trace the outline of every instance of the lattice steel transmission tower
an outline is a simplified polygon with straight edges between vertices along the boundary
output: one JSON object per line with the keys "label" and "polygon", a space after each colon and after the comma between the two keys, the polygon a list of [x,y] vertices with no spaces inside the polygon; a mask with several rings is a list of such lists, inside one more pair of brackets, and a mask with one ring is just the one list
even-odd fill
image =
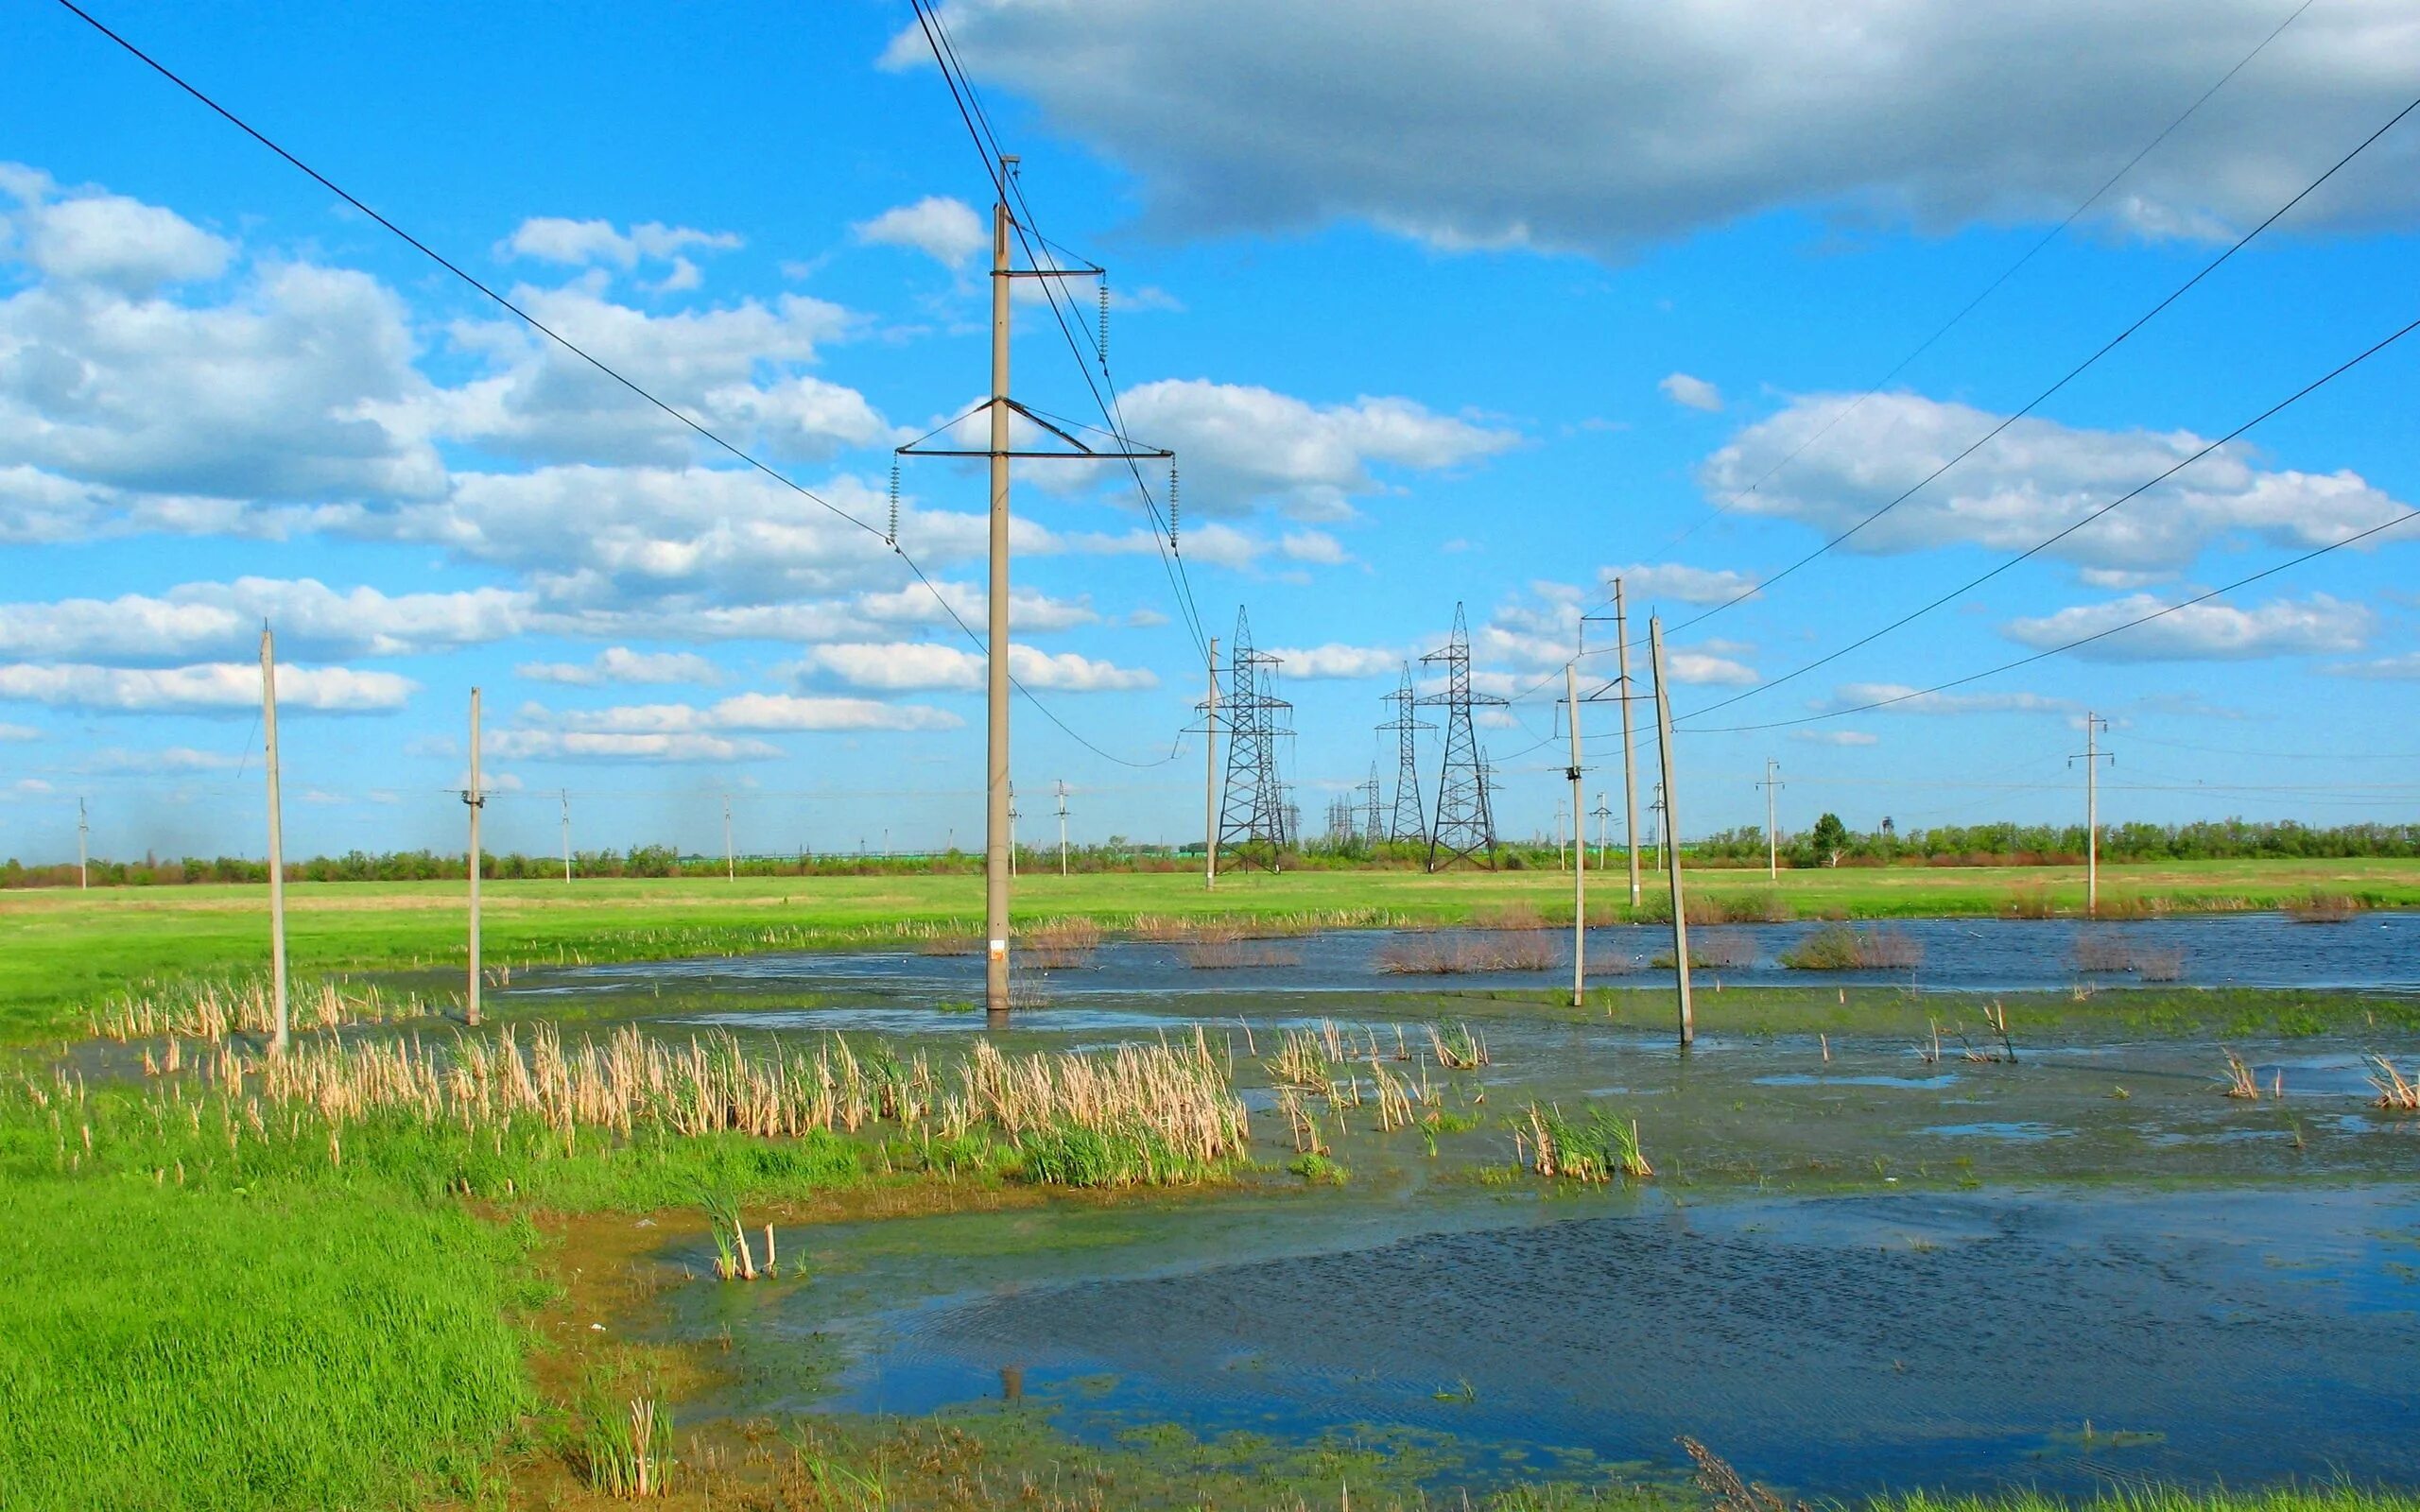
{"label": "lattice steel transmission tower", "polygon": [[1227,722],[1228,758],[1216,847],[1244,861],[1276,871],[1282,853],[1295,842],[1292,812],[1277,768],[1276,740],[1293,732],[1283,724],[1292,706],[1275,696],[1275,671],[1281,660],[1253,648],[1246,611],[1239,608],[1228,671],[1228,692],[1222,702]]}
{"label": "lattice steel transmission tower", "polygon": [[1374,760],[1369,778],[1361,787],[1362,806],[1362,838],[1365,844],[1374,846],[1387,837],[1383,825],[1382,793],[1377,764]]}
{"label": "lattice steel transmission tower", "polygon": [[1394,732],[1397,736],[1399,762],[1392,817],[1383,837],[1392,841],[1420,843],[1426,839],[1426,819],[1422,803],[1416,762],[1416,732],[1436,728],[1415,717],[1417,702],[1409,663],[1405,662],[1399,690],[1382,696],[1382,701],[1393,707],[1394,718],[1377,727],[1379,733]]}
{"label": "lattice steel transmission tower", "polygon": [[1470,652],[1463,607],[1458,602],[1451,637],[1446,646],[1423,656],[1424,664],[1442,663],[1446,682],[1443,691],[1418,698],[1421,705],[1443,705],[1446,710],[1444,743],[1435,819],[1430,831],[1427,869],[1433,872],[1484,851],[1488,868],[1495,867],[1495,834],[1493,823],[1489,771],[1476,737],[1472,711],[1475,706],[1503,706],[1507,699],[1473,692],[1470,679]]}

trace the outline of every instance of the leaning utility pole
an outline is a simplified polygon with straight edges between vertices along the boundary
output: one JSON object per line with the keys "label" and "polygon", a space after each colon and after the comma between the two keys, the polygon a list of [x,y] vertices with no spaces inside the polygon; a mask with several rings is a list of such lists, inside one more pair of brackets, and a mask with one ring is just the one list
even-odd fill
{"label": "leaning utility pole", "polygon": [[1671,907],[1680,1045],[1687,1049],[1694,1040],[1689,961],[1676,800],[1676,790],[1668,676],[1659,617],[1650,617],[1651,652],[1657,713],[1659,758],[1662,775],[1663,809]]}
{"label": "leaning utility pole", "polygon": [[289,998],[284,894],[280,749],[277,731],[273,640],[270,630],[265,622],[260,645],[263,684],[263,719],[265,735],[269,904],[272,960],[273,1030],[272,1052],[281,1055],[287,1049],[289,1038]]}
{"label": "leaning utility pole", "polygon": [[562,807],[562,830],[565,883],[570,884],[573,879],[573,854],[571,845],[571,828],[567,789],[558,790]]}
{"label": "leaning utility pole", "polygon": [[481,868],[480,819],[485,799],[480,783],[480,690],[475,686],[470,693],[470,730],[469,785],[461,797],[468,809],[468,961],[466,1023],[474,1028],[481,1022],[481,923],[480,896]]}
{"label": "leaning utility pole", "polygon": [[1056,782],[1057,799],[1057,816],[1059,822],[1059,846],[1062,879],[1068,875],[1067,800],[1067,787],[1062,779]]}
{"label": "leaning utility pole", "polygon": [[1777,882],[1777,835],[1774,800],[1777,790],[1786,784],[1779,780],[1777,760],[1767,758],[1765,779],[1757,784],[1765,790],[1768,803],[1769,880]]}
{"label": "leaning utility pole", "polygon": [[1205,890],[1214,890],[1216,883],[1219,819],[1218,809],[1218,713],[1219,710],[1218,639],[1212,636],[1207,643],[1205,717],[1205,865],[1204,877]]}
{"label": "leaning utility pole", "polygon": [[78,860],[79,890],[89,890],[89,871],[88,821],[86,800],[79,797],[78,800]]}
{"label": "leaning utility pole", "polygon": [[2086,773],[2087,803],[2087,916],[2097,916],[2098,866],[2097,850],[2098,828],[2097,778],[2100,763],[2104,759],[2114,764],[2114,753],[2101,751],[2097,745],[2097,733],[2109,728],[2107,720],[2086,712],[2087,750],[2069,759],[2069,766],[2079,760],[2083,762]]}
{"label": "leaning utility pole", "polygon": [[[991,376],[988,448],[981,451],[925,448],[914,441],[895,449],[895,455],[984,456],[989,467],[987,642],[986,849],[986,1028],[1006,1029],[1010,1008],[1010,883],[1014,868],[1010,796],[1010,462],[1011,457],[1100,460],[1168,459],[1172,452],[1131,446],[1121,435],[1115,450],[1098,450],[1010,397],[1011,285],[1014,279],[1105,278],[1105,270],[1096,266],[1015,268],[1011,262],[1011,242],[1015,224],[1007,201],[1019,160],[1011,154],[999,158],[993,222]],[[1011,421],[1012,413],[1067,444],[1069,451],[1011,450]]]}
{"label": "leaning utility pole", "polygon": [[1577,686],[1577,661],[1566,664],[1566,698],[1570,714],[1568,780],[1571,785],[1570,806],[1574,816],[1573,879],[1574,915],[1573,1007],[1581,1007],[1584,1001],[1586,910],[1585,905],[1585,839],[1578,817],[1582,803],[1582,763],[1580,720],[1581,708]]}

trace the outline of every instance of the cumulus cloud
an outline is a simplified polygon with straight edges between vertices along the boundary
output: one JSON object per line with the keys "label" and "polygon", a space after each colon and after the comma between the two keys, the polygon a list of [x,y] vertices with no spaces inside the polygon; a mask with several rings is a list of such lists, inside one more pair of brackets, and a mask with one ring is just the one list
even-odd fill
{"label": "cumulus cloud", "polygon": [[[1846,529],[1926,477],[1999,423],[2001,415],[1902,392],[1871,396],[1827,394],[1799,397],[1775,416],[1744,428],[1701,467],[1701,485],[1737,512],[1792,519],[1828,535]],[[2028,417],[1850,539],[1843,549],[1872,554],[1906,552],[1963,543],[2012,551],[2031,548],[2088,512],[2157,476],[2207,443],[2194,433],[2095,430]],[[2349,470],[2325,474],[2260,467],[2254,449],[2237,442],[2220,449],[2157,488],[2079,530],[2045,553],[2088,570],[2163,574],[2184,569],[2214,542],[2244,538],[2300,547],[2336,542],[2405,512],[2406,507]],[[1830,432],[1777,472],[1766,473],[1838,416]]]}
{"label": "cumulus cloud", "polygon": [[[961,0],[945,9],[957,52],[975,76],[1035,102],[1050,129],[1083,141],[1136,176],[1151,224],[1176,233],[1266,232],[1355,219],[1446,248],[1523,247],[1608,256],[1780,209],[1941,232],[1967,224],[2059,218],[2277,25],[2277,7],[2253,0],[2001,9],[1949,0],[1877,0],[1772,9],[1686,0],[1643,9],[1565,0],[1504,9],[1443,0],[1246,0],[1211,8],[1178,0],[1065,0],[1048,7]],[[2095,216],[2144,236],[2208,236],[2256,219],[2403,103],[2405,81],[2420,71],[2420,36],[2394,0],[2316,7],[2226,88],[2223,99],[2134,169]],[[2420,198],[2409,141],[2392,141],[2302,209],[2305,227],[2408,221]],[[885,54],[892,67],[930,66],[922,32],[908,26]]]}
{"label": "cumulus cloud", "polygon": [[1633,605],[1663,601],[1695,604],[1722,603],[1745,596],[1754,598],[1756,580],[1751,576],[1732,570],[1704,569],[1678,563],[1633,564],[1601,568],[1598,578],[1608,593],[1615,579],[1622,580],[1626,600]]}
{"label": "cumulus cloud", "polygon": [[[928,642],[836,643],[809,648],[796,670],[828,674],[853,686],[888,691],[972,691],[985,686],[987,659],[973,650]],[[1130,669],[1071,652],[1052,654],[1021,644],[1011,645],[1010,672],[1029,689],[1076,693],[1133,690],[1157,686],[1156,675],[1146,669]]]}
{"label": "cumulus cloud", "polygon": [[1354,516],[1353,499],[1377,492],[1384,487],[1375,468],[1432,472],[1481,460],[1519,443],[1512,431],[1437,412],[1401,397],[1358,398],[1348,404],[1319,405],[1263,387],[1196,380],[1161,380],[1137,386],[1127,394],[1123,408],[1132,434],[1150,444],[1173,448],[1182,459],[1185,506],[1207,513],[1236,515],[1265,505],[1304,520],[1340,520]]}
{"label": "cumulus cloud", "polygon": [[1395,648],[1329,643],[1315,646],[1300,648],[1278,648],[1268,653],[1280,659],[1282,675],[1290,679],[1316,680],[1397,676],[1408,658],[1408,652]]}
{"label": "cumulus cloud", "polygon": [[612,645],[585,663],[532,662],[516,665],[515,674],[527,680],[579,686],[605,684],[716,684],[721,680],[721,670],[702,655],[683,652],[645,653]]}
{"label": "cumulus cloud", "polygon": [[925,706],[894,704],[860,698],[751,693],[734,696],[706,706],[674,703],[615,706],[602,709],[555,711],[535,703],[523,705],[518,721],[520,728],[601,734],[741,733],[947,730],[962,724],[957,714]]}
{"label": "cumulus cloud", "polygon": [[1676,370],[1659,382],[1658,387],[1673,404],[1685,408],[1707,412],[1719,411],[1724,406],[1719,388],[1713,383]]}
{"label": "cumulus cloud", "polygon": [[[151,669],[115,668],[84,663],[0,663],[0,698],[105,712],[239,712],[257,708],[262,700],[261,673],[257,663],[222,662]],[[277,670],[279,708],[347,713],[381,712],[401,708],[418,684],[393,673],[358,671],[344,667],[281,664]]]}
{"label": "cumulus cloud", "polygon": [[1883,682],[1854,682],[1839,685],[1830,696],[1810,705],[1820,712],[1845,711],[1882,703],[1891,713],[1939,715],[2013,713],[2067,715],[2081,708],[2072,700],[2026,692],[1996,693],[1919,693],[1913,685]]}
{"label": "cumulus cloud", "polygon": [[763,740],[691,732],[610,732],[544,730],[508,730],[496,731],[484,742],[491,752],[507,759],[545,759],[574,761],[666,763],[707,763],[772,759],[784,754],[778,747]]}
{"label": "cumulus cloud", "polygon": [[147,295],[165,284],[214,279],[224,270],[235,251],[233,244],[165,209],[92,188],[61,193],[47,174],[17,164],[0,163],[0,192],[11,195],[18,206],[0,221],[0,243],[13,241],[24,261],[41,273],[71,283],[104,287],[131,298]]}
{"label": "cumulus cloud", "polygon": [[[2305,600],[2279,599],[2246,610],[2215,601],[2192,605],[2078,647],[2073,654],[2094,660],[2132,662],[2153,661],[2239,660],[2307,654],[2342,654],[2361,650],[2376,630],[2377,615],[2366,606],[2316,593]],[[2166,601],[2147,593],[2097,604],[2074,606],[2047,616],[2015,619],[2001,627],[2009,638],[2028,646],[2047,649],[2125,626],[2161,609]]]}
{"label": "cumulus cloud", "polygon": [[936,196],[891,209],[851,229],[859,243],[902,247],[918,250],[953,269],[961,268],[991,246],[992,238],[984,219],[972,206],[953,198]]}
{"label": "cumulus cloud", "polygon": [[1698,651],[1668,649],[1667,657],[1668,669],[1675,683],[1697,685],[1749,686],[1760,681],[1759,676],[1754,668],[1733,658]]}
{"label": "cumulus cloud", "polygon": [[2333,676],[2377,680],[2420,680],[2420,652],[2406,652],[2387,657],[2356,662],[2340,662],[2324,666],[2320,670]]}
{"label": "cumulus cloud", "polygon": [[1878,737],[1871,732],[1849,730],[1791,730],[1790,738],[1805,742],[1841,747],[1864,747],[1878,745]]}
{"label": "cumulus cloud", "polygon": [[491,642],[520,633],[527,620],[528,594],[501,589],[391,595],[367,586],[340,592],[313,579],[242,578],[231,583],[191,583],[158,594],[0,604],[0,657],[141,663],[239,654],[254,648],[264,620],[276,631],[281,654],[312,657],[394,656]]}
{"label": "cumulus cloud", "polygon": [[497,249],[499,256],[532,259],[572,266],[608,264],[627,270],[635,268],[643,259],[682,264],[686,249],[718,250],[738,249],[744,242],[735,233],[706,232],[651,222],[632,225],[626,233],[603,219],[576,220],[561,217],[535,217],[526,220]]}

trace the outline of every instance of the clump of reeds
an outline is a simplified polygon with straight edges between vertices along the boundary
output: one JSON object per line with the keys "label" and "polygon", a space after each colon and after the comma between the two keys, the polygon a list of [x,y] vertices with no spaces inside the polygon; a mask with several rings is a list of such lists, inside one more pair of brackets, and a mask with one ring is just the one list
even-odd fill
{"label": "clump of reeds", "polygon": [[2291,921],[2301,923],[2343,923],[2351,920],[2363,907],[2361,901],[2350,895],[2314,891],[2305,897],[2281,902],[2280,911]]}
{"label": "clump of reeds", "polygon": [[778,1261],[773,1226],[768,1222],[763,1230],[765,1268],[759,1273],[735,1198],[707,1194],[702,1200],[709,1221],[709,1232],[717,1247],[716,1273],[723,1280],[752,1280],[778,1275]]}
{"label": "clump of reeds", "polygon": [[1478,928],[1501,931],[1542,931],[1547,927],[1544,915],[1535,904],[1525,901],[1496,904],[1478,911],[1473,917],[1473,924]]}
{"label": "clump of reeds", "polygon": [[2078,935],[2072,950],[2072,962],[2077,971],[2096,974],[2135,973],[2145,982],[2171,982],[2183,979],[2186,956],[2183,946],[2158,946],[2134,941],[2116,932],[2097,931]]}
{"label": "clump of reeds", "polygon": [[1612,1117],[1601,1108],[1591,1108],[1584,1119],[1575,1121],[1564,1116],[1559,1108],[1532,1103],[1524,1110],[1526,1125],[1515,1124],[1516,1150],[1538,1176],[1602,1183],[1616,1174],[1639,1179],[1653,1176],[1653,1170],[1643,1155],[1637,1125]]}
{"label": "clump of reeds", "polygon": [[1300,965],[1301,950],[1266,941],[1206,938],[1179,944],[1178,955],[1192,970],[1272,969]]}
{"label": "clump of reeds", "polygon": [[1306,1029],[1285,1030],[1274,1054],[1263,1061],[1275,1088],[1315,1091],[1326,1090],[1333,1075],[1336,1057],[1328,1055],[1322,1037]]}
{"label": "clump of reeds", "polygon": [[919,939],[917,946],[918,953],[924,955],[938,957],[972,956],[982,954],[984,947],[983,936],[974,933],[947,933],[931,935]]}
{"label": "clump of reeds", "polygon": [[2182,946],[2139,947],[2133,953],[2132,965],[2140,981],[2165,983],[2181,981],[2185,973],[2186,952]]}
{"label": "clump of reeds", "polygon": [[1492,1063],[1492,1057],[1483,1037],[1478,1035],[1465,1023],[1443,1032],[1436,1024],[1428,1026],[1432,1049],[1441,1067],[1449,1070],[1473,1070]]}
{"label": "clump of reeds", "polygon": [[1389,941],[1374,954],[1376,970],[1387,974],[1439,975],[1551,970],[1561,958],[1554,935],[1538,930],[1408,936]]}
{"label": "clump of reeds", "polygon": [[2050,889],[2046,885],[2035,885],[2012,888],[2009,898],[2009,911],[2013,918],[2045,919],[2054,917],[2057,911]]}
{"label": "clump of reeds", "polygon": [[600,1413],[592,1418],[583,1451],[592,1487],[614,1496],[635,1500],[654,1499],[666,1495],[666,1472],[670,1461],[672,1421],[669,1414],[659,1409],[652,1398],[635,1398],[630,1402],[627,1419],[616,1423]]}
{"label": "clump of reeds", "polygon": [[1873,970],[1911,970],[1922,963],[1924,953],[1922,943],[1903,931],[1889,927],[1867,929],[1835,926],[1817,930],[1783,952],[1778,958],[1783,966],[1795,970],[1823,971]]}
{"label": "clump of reeds", "polygon": [[2369,1081],[2378,1093],[2377,1107],[2400,1111],[2420,1111],[2420,1072],[2408,1078],[2384,1057],[2371,1056],[2371,1061],[2376,1069]]}
{"label": "clump of reeds", "polygon": [[2221,1046],[2227,1063],[2228,1074],[2225,1095],[2234,1098],[2257,1101],[2262,1095],[2252,1071],[2239,1056],[2229,1047]]}
{"label": "clump of reeds", "polygon": [[[1715,1512],[1793,1512],[1792,1505],[1763,1486],[1746,1480],[1729,1464],[1694,1438],[1683,1435],[1677,1441],[1695,1466],[1697,1485]],[[1794,1512],[1808,1512],[1807,1503],[1796,1503]]]}
{"label": "clump of reeds", "polygon": [[[152,984],[107,1000],[89,1016],[93,1035],[123,1041],[171,1037],[220,1043],[232,1034],[268,1035],[276,1027],[273,988],[266,976],[220,979],[193,979]],[[310,985],[296,984],[289,991],[288,1018],[291,1028],[299,1032],[420,1015],[429,1011],[416,995],[390,1000],[377,986],[354,988],[324,981]]]}
{"label": "clump of reeds", "polygon": [[1046,920],[1025,931],[1017,946],[1025,965],[1044,971],[1074,969],[1090,965],[1104,934],[1098,921],[1081,916]]}

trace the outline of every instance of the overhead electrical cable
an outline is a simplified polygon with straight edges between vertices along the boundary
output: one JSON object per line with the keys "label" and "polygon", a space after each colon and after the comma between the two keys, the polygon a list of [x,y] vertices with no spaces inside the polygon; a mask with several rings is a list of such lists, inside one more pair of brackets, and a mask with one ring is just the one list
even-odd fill
{"label": "overhead electrical cable", "polygon": [[[57,0],[66,9],[188,95],[461,282],[645,403],[666,415],[714,447],[877,540],[886,540],[886,531],[835,504],[726,438],[547,325],[528,311],[355,197],[170,68],[70,0]],[[1101,758],[1122,765],[1146,768],[1167,761],[1137,762],[1109,752],[1079,733],[1012,675],[1015,691],[1071,739]],[[885,541],[959,628],[980,649],[985,644],[908,553],[893,541]]]}

